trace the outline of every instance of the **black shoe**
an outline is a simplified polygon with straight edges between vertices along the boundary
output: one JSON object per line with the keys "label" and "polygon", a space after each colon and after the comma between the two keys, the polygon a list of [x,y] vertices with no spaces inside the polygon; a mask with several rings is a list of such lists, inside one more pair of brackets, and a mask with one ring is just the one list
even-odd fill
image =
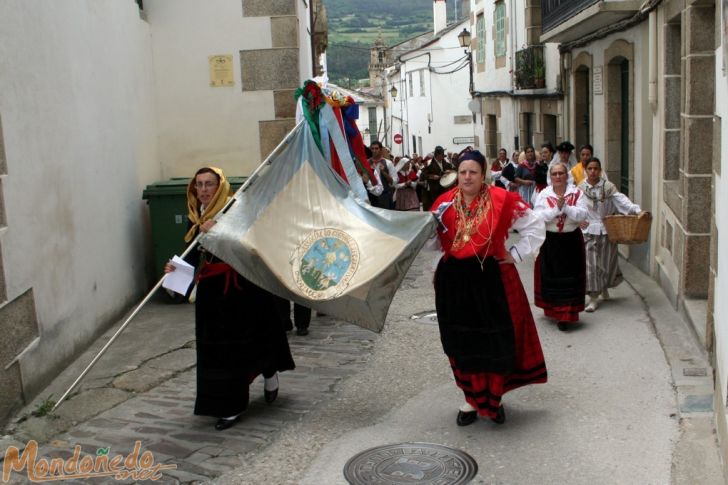
{"label": "black shoe", "polygon": [[296,333],[299,336],[305,336],[309,334],[309,330],[306,328],[297,328]]}
{"label": "black shoe", "polygon": [[506,417],[504,407],[505,406],[501,405],[498,410],[496,416],[496,417],[490,419],[495,423],[498,424],[502,424],[506,422]]}
{"label": "black shoe", "polygon": [[567,323],[563,322],[558,322],[557,326],[560,331],[564,332],[568,331],[569,327],[569,326]]}
{"label": "black shoe", "polygon": [[276,400],[278,393],[278,388],[275,389],[271,391],[269,391],[264,389],[264,396],[265,402],[269,404],[274,402]]}
{"label": "black shoe", "polygon": [[457,417],[456,421],[458,426],[465,426],[469,425],[473,423],[477,420],[477,411],[463,412],[465,411],[459,411]]}
{"label": "black shoe", "polygon": [[216,424],[215,425],[215,429],[219,431],[221,431],[229,428],[239,421],[239,415],[232,419],[220,418],[219,418]]}

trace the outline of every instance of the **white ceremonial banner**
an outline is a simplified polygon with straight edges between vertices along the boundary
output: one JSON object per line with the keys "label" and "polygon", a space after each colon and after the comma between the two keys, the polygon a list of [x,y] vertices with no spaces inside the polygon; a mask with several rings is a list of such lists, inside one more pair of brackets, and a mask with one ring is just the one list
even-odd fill
{"label": "white ceremonial banner", "polygon": [[[413,260],[428,238],[434,234],[435,220],[430,213],[392,211],[373,207],[355,195],[347,183],[336,174],[318,149],[307,124],[302,123],[281,152],[271,160],[270,167],[242,193],[236,194],[236,201],[200,241],[205,248],[232,266],[243,276],[255,284],[282,297],[375,331],[381,331],[392,299]],[[362,184],[358,175],[355,183]]]}

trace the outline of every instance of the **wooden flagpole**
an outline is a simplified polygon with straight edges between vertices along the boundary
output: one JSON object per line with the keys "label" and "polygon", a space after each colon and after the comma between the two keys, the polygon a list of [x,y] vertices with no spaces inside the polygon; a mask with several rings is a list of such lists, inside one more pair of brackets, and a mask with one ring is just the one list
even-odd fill
{"label": "wooden flagpole", "polygon": [[[69,387],[55,404],[50,413],[55,411],[85,376],[117,338],[126,328],[132,320],[162,285],[164,279],[164,275],[149,292],[109,340],[96,355],[83,371]],[[305,121],[305,119],[301,119],[296,125],[266,158],[248,178],[238,190],[235,195],[239,194],[245,191],[249,185],[255,181],[264,167],[271,164],[272,157],[278,153],[282,147],[286,145],[291,138]],[[182,254],[181,257],[183,258],[195,247],[201,235],[199,233]],[[234,195],[216,217],[224,214],[235,201]]]}

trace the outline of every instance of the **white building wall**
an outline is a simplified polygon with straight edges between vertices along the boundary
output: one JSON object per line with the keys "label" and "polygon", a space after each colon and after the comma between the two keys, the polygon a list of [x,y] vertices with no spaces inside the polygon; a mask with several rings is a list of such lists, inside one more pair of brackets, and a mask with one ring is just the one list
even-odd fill
{"label": "white building wall", "polygon": [[[467,24],[463,22],[445,34],[437,42],[402,56],[402,62],[398,97],[393,106],[393,114],[395,118],[400,118],[407,129],[402,133],[398,119],[394,123],[394,133],[401,133],[406,137],[402,146],[394,146],[393,155],[412,154],[412,136],[422,139],[423,148],[417,147],[418,153],[427,153],[433,151],[435,146],[440,145],[453,152],[463,150],[469,143],[457,144],[453,143],[453,138],[472,138],[474,134],[474,126],[468,104],[471,98],[469,91],[469,71],[467,65],[455,73],[437,74],[429,68],[442,72],[452,71],[462,63],[450,64],[465,55],[460,45],[457,36]],[[424,94],[420,91],[419,72],[424,74]],[[455,123],[455,116],[468,117],[468,123]],[[413,95],[410,95],[408,76],[411,72],[413,79]]]}
{"label": "white building wall", "polygon": [[125,309],[148,286],[145,278],[146,204],[141,198],[143,187],[161,176],[156,156],[156,127],[149,25],[140,18],[136,3],[111,0],[60,2],[29,2],[22,0],[0,1],[0,105],[8,174],[2,178],[7,227],[0,230],[0,241],[9,301],[32,288],[41,341],[19,361],[25,385],[35,386],[89,341],[105,323]]}
{"label": "white building wall", "polygon": [[[210,0],[203,2],[196,0],[145,0],[144,4],[148,19],[153,29],[152,43],[156,78],[156,97],[159,125],[159,157],[163,177],[188,177],[204,164],[212,164],[221,168],[230,176],[248,175],[258,165],[260,149],[258,121],[275,119],[273,91],[242,91],[239,50],[268,49],[272,47],[270,17],[242,17],[242,1],[222,0]],[[208,60],[209,55],[233,55],[235,86],[227,87],[210,87]]]}

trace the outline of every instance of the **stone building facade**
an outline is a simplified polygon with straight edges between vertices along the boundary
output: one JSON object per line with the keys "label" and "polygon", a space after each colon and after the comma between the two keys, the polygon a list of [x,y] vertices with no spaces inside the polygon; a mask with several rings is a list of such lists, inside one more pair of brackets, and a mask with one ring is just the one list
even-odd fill
{"label": "stone building facade", "polygon": [[728,457],[728,426],[726,418],[726,399],[728,395],[728,305],[716,296],[728,294],[728,274],[724,271],[728,248],[719,235],[724,229],[728,209],[727,184],[722,175],[727,134],[723,119],[728,113],[728,82],[724,55],[728,41],[728,2],[708,0],[651,0],[644,2],[605,2],[601,0],[559,1],[541,2],[545,29],[541,41],[559,42],[560,62],[565,78],[565,132],[578,143],[589,142],[604,162],[611,181],[654,216],[649,243],[619,248],[622,253],[660,283],[667,297],[693,328],[715,371],[713,411],[716,419],[716,428],[724,453],[724,463]]}
{"label": "stone building facade", "polygon": [[[268,92],[273,94],[274,118],[259,120],[259,160],[265,158],[295,125],[295,105],[294,92],[310,74],[319,75],[322,71],[318,57],[325,51],[327,43],[326,12],[321,0],[312,0],[310,12],[300,12],[299,2],[287,1],[243,0],[243,17],[256,18],[270,18],[271,47],[260,49],[241,48],[240,52],[241,80],[243,93]],[[309,45],[302,45],[301,28],[310,25],[314,34]],[[299,61],[306,52],[310,52],[311,60],[305,63]],[[310,73],[304,73],[301,64],[310,66]],[[301,19],[302,14],[310,13],[309,19]]]}

